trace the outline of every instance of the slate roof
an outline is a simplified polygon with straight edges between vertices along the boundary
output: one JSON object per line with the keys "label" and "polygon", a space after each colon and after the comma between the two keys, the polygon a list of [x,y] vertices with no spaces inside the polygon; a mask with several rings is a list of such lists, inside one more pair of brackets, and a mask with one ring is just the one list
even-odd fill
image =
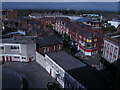
{"label": "slate roof", "polygon": [[65,69],[63,70],[67,70],[65,71],[69,70],[82,67],[87,66],[85,64],[81,62],[77,59],[74,57],[63,51],[59,51],[61,52],[48,53],[47,55],[52,58],[55,62],[63,68]]}
{"label": "slate roof", "polygon": [[100,77],[98,71],[95,70],[87,66],[85,67],[77,68],[72,70],[66,71],[72,76],[85,87],[89,90],[90,89],[95,88],[93,89],[97,88],[95,89],[99,88],[97,89],[101,88],[102,89],[107,88],[107,86],[103,79]]}
{"label": "slate roof", "polygon": [[61,44],[62,42],[62,38],[61,38],[55,34],[50,34],[50,35],[43,37],[38,37],[34,39],[35,42],[39,44],[40,47],[53,46],[51,45]]}

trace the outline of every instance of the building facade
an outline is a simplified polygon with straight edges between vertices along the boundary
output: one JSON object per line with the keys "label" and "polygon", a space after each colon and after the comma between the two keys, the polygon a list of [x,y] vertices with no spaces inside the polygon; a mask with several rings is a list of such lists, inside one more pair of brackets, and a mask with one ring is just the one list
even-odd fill
{"label": "building facade", "polygon": [[42,54],[54,52],[60,51],[63,47],[63,43],[61,38],[57,35],[53,34],[50,34],[50,35],[43,37],[36,37],[34,40],[35,44],[36,42],[37,47],[37,51]]}
{"label": "building facade", "polygon": [[18,11],[12,10],[8,10],[6,14],[7,19],[10,19],[8,20],[13,19],[18,19]]}
{"label": "building facade", "polygon": [[36,47],[35,43],[30,40],[26,39],[24,38],[26,37],[19,39],[16,38],[2,39],[2,43],[0,43],[0,49],[1,55],[0,56],[2,57],[2,61],[15,61],[26,62],[30,62],[36,60]]}
{"label": "building facade", "polygon": [[74,57],[70,55],[65,52],[59,51],[61,52],[57,52],[45,54],[46,68],[47,72],[60,83],[63,88],[70,90],[85,90],[91,88],[89,89],[94,88],[105,88],[104,83],[99,77],[95,75],[95,71],[92,71],[89,66],[88,68],[87,65],[83,63]]}
{"label": "building facade", "polygon": [[65,35],[63,34],[67,34],[70,37],[71,41],[75,42],[75,46],[76,45],[78,50],[82,52],[85,56],[92,56],[98,53],[101,53],[102,52],[103,42],[103,33],[101,29],[99,28],[93,28],[85,25],[81,23],[82,24],[80,24],[73,22],[69,21],[69,20],[64,18],[60,19],[58,18],[56,21],[55,25],[54,26],[54,30],[59,34],[63,36]]}
{"label": "building facade", "polygon": [[120,23],[117,28],[117,32],[118,30],[120,33]]}
{"label": "building facade", "polygon": [[118,32],[119,33],[115,32],[117,33],[108,34],[108,36],[104,39],[104,43],[103,54],[103,58],[109,62],[109,63],[113,63],[117,61],[120,57],[120,33]]}
{"label": "building facade", "polygon": [[[67,65],[65,69],[64,65],[62,65],[62,66],[57,63],[56,64],[57,58],[55,60],[54,55],[50,54],[52,55],[48,54],[45,55],[46,65],[46,69],[50,75],[54,78],[61,84],[62,88],[69,88],[69,90],[74,90],[75,88],[79,88],[84,89],[86,88],[82,85],[70,75],[67,71],[69,69]],[[57,57],[61,57],[62,53],[63,55],[62,59],[60,59],[62,63],[62,60],[65,55],[66,57],[67,55],[66,59],[68,62],[68,60],[71,56],[64,52],[56,52],[56,58],[59,53],[59,56]],[[72,59],[76,59],[74,58],[72,57]],[[70,61],[69,63],[71,63]],[[74,60],[73,61],[74,63]]]}

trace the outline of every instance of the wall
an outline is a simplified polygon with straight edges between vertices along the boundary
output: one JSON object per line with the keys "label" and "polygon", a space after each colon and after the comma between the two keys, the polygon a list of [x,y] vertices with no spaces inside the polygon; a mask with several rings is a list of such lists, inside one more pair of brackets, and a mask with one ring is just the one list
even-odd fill
{"label": "wall", "polygon": [[[119,51],[119,47],[116,45],[106,40],[104,40],[104,44],[103,53],[103,57],[110,63],[111,63],[115,62],[118,58]],[[116,49],[115,50],[115,48],[116,48]],[[115,56],[116,56],[116,57],[115,58]]]}
{"label": "wall", "polygon": [[[64,88],[64,77],[65,73],[64,69],[63,69],[50,58],[49,56],[45,55],[46,63],[46,69],[50,75],[54,78],[60,83],[63,88]],[[57,75],[58,75],[58,76],[57,77]]]}
{"label": "wall", "polygon": [[36,62],[40,64],[42,67],[46,68],[46,62],[45,57],[36,51]]}
{"label": "wall", "polygon": [[[69,88],[69,90],[70,90],[74,87],[75,88],[73,89],[78,88],[80,87],[85,89],[85,87],[83,86],[78,82],[69,74],[61,67],[49,57],[50,56],[45,55],[46,63],[46,69],[51,76],[56,79],[56,73],[58,76],[57,77],[57,81],[60,83],[63,88]],[[64,83],[66,82],[66,79],[68,84]]]}

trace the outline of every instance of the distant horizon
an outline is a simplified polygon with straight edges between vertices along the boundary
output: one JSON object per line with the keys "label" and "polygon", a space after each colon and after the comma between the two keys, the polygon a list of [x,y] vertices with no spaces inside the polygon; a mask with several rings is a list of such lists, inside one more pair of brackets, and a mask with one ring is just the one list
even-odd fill
{"label": "distant horizon", "polygon": [[70,9],[75,10],[91,10],[106,11],[118,11],[118,2],[2,2],[2,9],[6,9],[4,10],[9,9],[7,10],[12,9],[44,9],[42,10],[47,9],[55,9],[68,10],[72,10]]}
{"label": "distant horizon", "polygon": [[[34,0],[34,2],[119,2],[120,0]],[[33,0],[1,0],[4,2],[33,2]]]}

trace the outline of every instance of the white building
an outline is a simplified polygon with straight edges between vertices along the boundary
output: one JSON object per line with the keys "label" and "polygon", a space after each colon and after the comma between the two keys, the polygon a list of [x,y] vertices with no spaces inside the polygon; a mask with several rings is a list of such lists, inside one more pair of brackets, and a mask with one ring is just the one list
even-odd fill
{"label": "white building", "polygon": [[103,88],[104,86],[103,87],[104,82],[100,82],[102,81],[94,74],[96,72],[94,72],[89,68],[91,67],[89,67],[77,59],[70,55],[65,52],[61,51],[62,52],[58,52],[50,53],[45,55],[46,65],[46,69],[50,75],[54,78],[60,83],[63,88],[70,88],[67,90],[79,90],[77,89],[82,90],[80,89],[85,90],[89,88]]}
{"label": "white building", "polygon": [[120,33],[116,34],[118,33],[111,33],[113,34],[109,35],[110,36],[106,38],[105,37],[104,42],[103,55],[102,55],[104,59],[108,61],[109,63],[113,63],[118,60],[119,57],[120,59]]}
{"label": "white building", "polygon": [[36,46],[34,42],[26,37],[21,37],[17,38],[10,38],[2,39],[2,43],[0,43],[0,54],[1,52],[0,56],[1,56],[3,61],[15,61],[26,62],[30,62],[35,60],[36,58]]}
{"label": "white building", "polygon": [[114,25],[116,29],[120,23],[120,20],[111,20],[113,21],[108,21],[108,23],[110,23],[113,27]]}

